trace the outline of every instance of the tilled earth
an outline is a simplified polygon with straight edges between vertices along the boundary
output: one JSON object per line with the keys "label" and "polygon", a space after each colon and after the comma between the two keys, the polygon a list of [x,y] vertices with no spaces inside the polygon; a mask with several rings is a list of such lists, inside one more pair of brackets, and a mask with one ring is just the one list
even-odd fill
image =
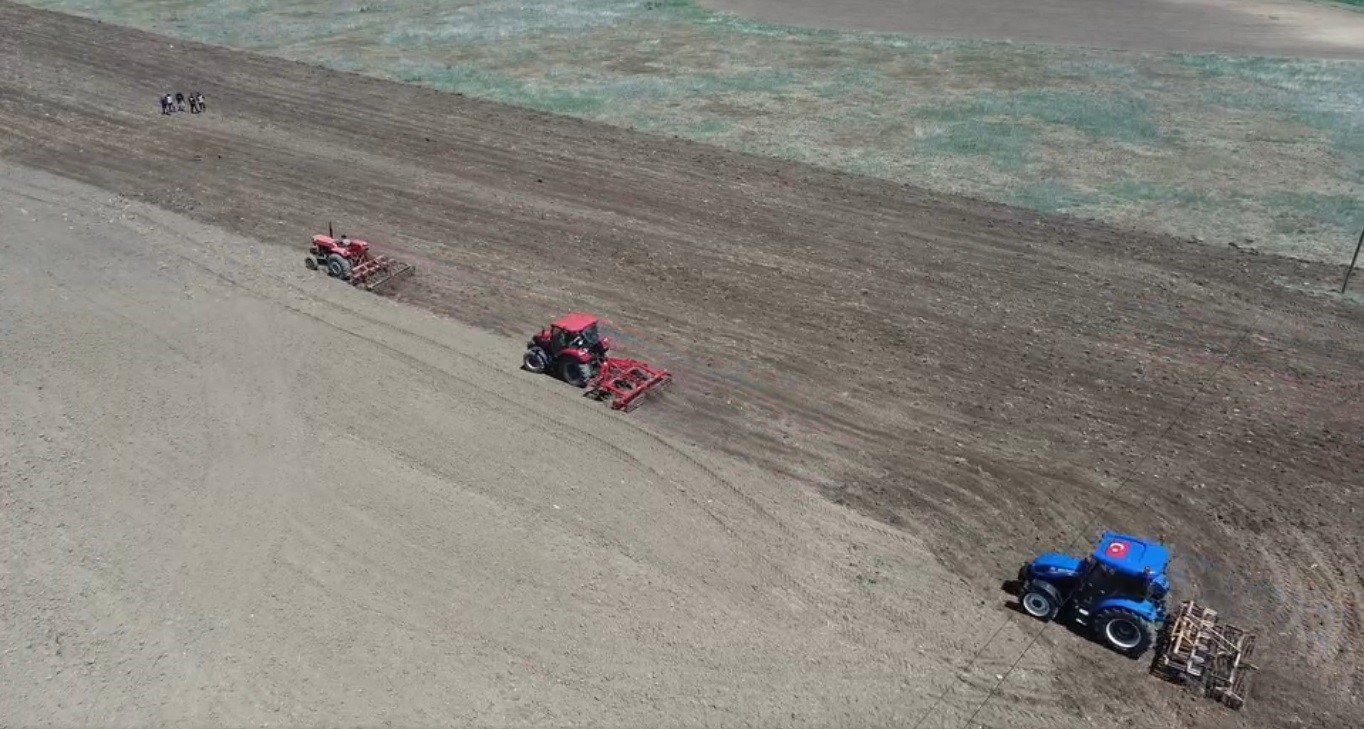
{"label": "tilled earth", "polygon": [[[4,598],[0,605],[0,715],[18,726],[351,725],[694,725],[720,722],[794,726],[897,725],[921,716],[929,727],[958,726],[993,668],[1021,650],[1029,636],[1014,625],[961,677],[942,673],[937,655],[974,649],[972,627],[993,615],[934,559],[923,543],[830,503],[811,490],[616,416],[552,381],[507,366],[525,345],[344,286],[295,266],[297,248],[255,241],[41,171],[0,162],[0,284],[5,367],[0,371],[0,548]],[[1075,723],[1062,706],[1049,701],[1033,707],[992,706],[982,715],[1041,729]],[[1033,651],[1009,690],[1047,696],[1054,673],[1049,650]],[[963,680],[955,701],[932,704],[934,693]]]}
{"label": "tilled earth", "polygon": [[[916,607],[902,615],[943,633],[962,629],[963,599],[985,616],[967,629],[971,648],[942,654],[942,677],[967,669],[980,645],[991,675],[1004,676],[1013,660],[987,648],[995,636],[1036,629],[1010,610],[998,584],[1040,548],[1081,550],[1105,527],[1158,536],[1175,548],[1177,588],[1260,632],[1259,673],[1248,708],[1236,715],[1145,676],[1142,668],[1058,628],[1044,631],[1033,650],[1058,662],[1053,690],[1039,693],[1008,676],[992,704],[1036,717],[1061,712],[1078,724],[1161,726],[1358,726],[1364,722],[1360,552],[1364,497],[1364,311],[1318,292],[1337,284],[1341,269],[1198,245],[912,189],[159,37],[0,3],[0,155],[258,239],[297,245],[299,270],[306,237],[330,222],[420,265],[394,297],[496,332],[522,337],[563,309],[592,309],[615,321],[621,349],[671,367],[678,381],[672,393],[627,417],[767,470],[776,482],[797,479],[926,543],[956,576],[942,583],[937,619]],[[155,98],[167,88],[204,91],[208,114],[161,116]],[[986,685],[952,684],[951,707],[985,697]]]}

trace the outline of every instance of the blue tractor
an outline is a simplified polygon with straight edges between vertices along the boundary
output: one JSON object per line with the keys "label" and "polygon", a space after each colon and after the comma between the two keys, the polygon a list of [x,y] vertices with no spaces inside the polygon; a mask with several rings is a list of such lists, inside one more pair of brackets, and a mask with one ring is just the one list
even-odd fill
{"label": "blue tractor", "polygon": [[1088,628],[1097,640],[1132,658],[1140,658],[1155,642],[1159,631],[1167,617],[1166,600],[1170,586],[1166,571],[1170,554],[1165,546],[1128,535],[1105,532],[1092,553],[1084,558],[1056,553],[1044,553],[1020,569],[1018,595],[1022,611],[1042,621],[1056,620]]}

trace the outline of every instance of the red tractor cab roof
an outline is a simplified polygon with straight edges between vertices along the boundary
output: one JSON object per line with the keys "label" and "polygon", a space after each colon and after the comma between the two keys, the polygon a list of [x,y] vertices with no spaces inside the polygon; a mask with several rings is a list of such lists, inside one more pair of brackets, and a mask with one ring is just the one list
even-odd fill
{"label": "red tractor cab roof", "polygon": [[583,313],[570,313],[564,315],[557,320],[553,322],[553,326],[570,332],[581,332],[598,323],[599,319],[597,316]]}

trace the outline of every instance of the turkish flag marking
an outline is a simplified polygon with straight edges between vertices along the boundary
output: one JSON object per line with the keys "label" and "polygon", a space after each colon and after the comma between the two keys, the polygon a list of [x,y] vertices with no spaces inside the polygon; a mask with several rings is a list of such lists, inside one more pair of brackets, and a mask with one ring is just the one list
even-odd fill
{"label": "turkish flag marking", "polygon": [[1126,542],[1118,541],[1113,541],[1107,549],[1108,556],[1118,559],[1125,558],[1129,550],[1129,546]]}

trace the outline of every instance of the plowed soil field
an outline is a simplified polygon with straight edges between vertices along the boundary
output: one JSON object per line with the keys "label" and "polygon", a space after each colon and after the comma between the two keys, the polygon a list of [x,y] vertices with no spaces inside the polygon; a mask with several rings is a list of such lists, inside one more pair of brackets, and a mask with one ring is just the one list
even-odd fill
{"label": "plowed soil field", "polygon": [[[0,2],[0,322],[3,326],[5,619],[0,713],[20,724],[456,723],[814,725],[961,727],[971,714],[983,726],[1354,727],[1363,724],[1364,309],[1326,292],[1342,271],[1006,208],[135,32]],[[1019,617],[998,585],[1039,549],[1082,549],[1105,527],[1162,537],[1175,548],[1177,588],[1261,633],[1255,693],[1240,714],[1192,698],[1077,635]],[[671,393],[624,417],[515,369],[525,335],[567,309],[590,309],[613,320],[620,350],[670,367],[678,381]],[[420,266],[387,300],[304,271],[305,241],[330,222]],[[202,89],[208,113],[159,115],[155,98],[166,89]]]}

